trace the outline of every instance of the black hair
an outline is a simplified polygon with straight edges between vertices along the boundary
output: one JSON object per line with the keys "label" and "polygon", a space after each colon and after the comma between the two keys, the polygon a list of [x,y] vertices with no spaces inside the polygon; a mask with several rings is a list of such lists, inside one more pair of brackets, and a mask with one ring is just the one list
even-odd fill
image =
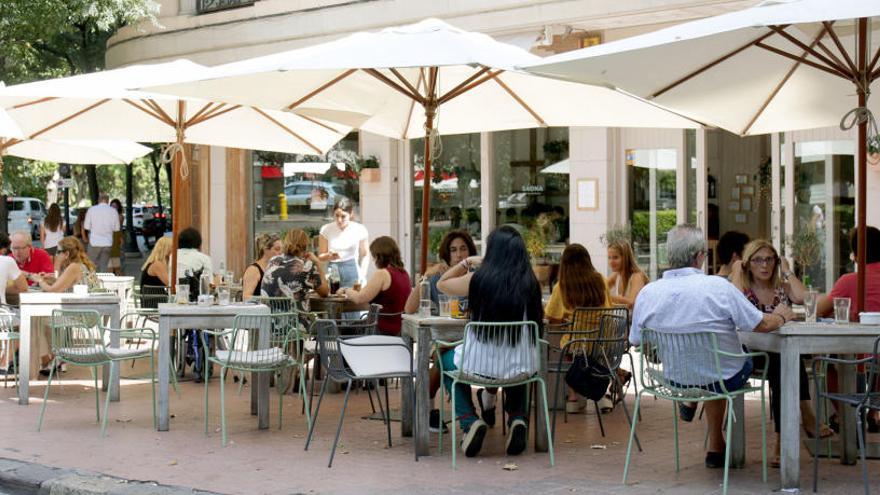
{"label": "black hair", "polygon": [[564,217],[565,215],[565,209],[561,206],[557,205],[552,208],[552,211],[559,214]]}
{"label": "black hair", "polygon": [[341,197],[335,201],[333,207],[332,211],[339,209],[351,215],[353,211],[353,204],[351,200],[345,197]]}
{"label": "black hair", "polygon": [[445,234],[445,235],[441,241],[438,252],[439,257],[448,265],[450,264],[451,255],[450,254],[450,247],[453,241],[457,239],[462,239],[468,249],[470,257],[477,254],[477,250],[474,242],[469,233],[463,230],[451,230]]}
{"label": "black hair", "polygon": [[746,243],[747,244],[751,241],[747,234],[736,231],[728,231],[721,236],[718,242],[716,249],[719,263],[725,265],[730,263],[734,254],[738,255],[741,259]]}
{"label": "black hair", "polygon": [[178,240],[178,249],[200,249],[202,244],[202,237],[197,229],[190,227],[180,232]]}
{"label": "black hair", "polygon": [[[866,226],[866,263],[873,263],[880,262],[880,230],[871,226]],[[858,230],[857,228],[853,228],[850,233],[850,245],[853,253],[857,253],[857,242]]]}
{"label": "black hair", "polygon": [[11,245],[11,241],[9,236],[5,233],[0,232],[0,249],[4,250],[8,250],[9,249]]}
{"label": "black hair", "polygon": [[[524,240],[517,230],[509,226],[502,226],[491,233],[488,238],[486,254],[479,268],[474,274],[470,282],[468,299],[472,320],[491,322],[532,321],[541,326],[543,321],[543,311],[541,295],[541,287],[534,274]],[[520,337],[519,332],[512,332],[507,338],[507,344],[515,345]]]}

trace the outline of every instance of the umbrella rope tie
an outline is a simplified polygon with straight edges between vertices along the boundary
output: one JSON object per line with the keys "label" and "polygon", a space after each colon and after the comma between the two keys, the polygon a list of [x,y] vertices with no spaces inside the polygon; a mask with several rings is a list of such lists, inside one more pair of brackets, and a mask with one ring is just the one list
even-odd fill
{"label": "umbrella rope tie", "polygon": [[867,132],[869,141],[879,134],[876,120],[871,110],[866,107],[855,107],[844,115],[841,120],[839,126],[842,131],[848,131],[857,125],[863,123],[867,123],[868,127]]}
{"label": "umbrella rope tie", "polygon": [[188,163],[183,142],[184,130],[178,127],[177,132],[177,142],[166,144],[163,148],[161,156],[161,163],[173,163],[173,160],[176,153],[179,153],[181,157],[180,170],[180,175],[182,179],[186,180],[189,175]]}

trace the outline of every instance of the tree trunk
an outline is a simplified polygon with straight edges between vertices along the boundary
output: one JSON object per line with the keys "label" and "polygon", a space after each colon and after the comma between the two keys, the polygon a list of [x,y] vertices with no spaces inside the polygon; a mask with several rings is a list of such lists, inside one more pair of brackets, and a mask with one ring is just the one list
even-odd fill
{"label": "tree trunk", "polygon": [[98,204],[99,190],[97,176],[97,170],[96,165],[85,165],[86,171],[90,197],[92,204]]}
{"label": "tree trunk", "polygon": [[173,201],[173,182],[172,177],[173,179],[172,164],[170,163],[164,163],[165,167],[166,177],[168,181],[169,189],[169,209],[173,209],[174,206]]}
{"label": "tree trunk", "polygon": [[4,194],[0,194],[0,233],[7,235],[9,234],[8,229],[8,215],[7,204],[6,200],[7,196]]}
{"label": "tree trunk", "polygon": [[156,202],[160,212],[164,209],[162,208],[161,185],[161,164],[158,160],[158,151],[150,152],[150,158],[153,171],[153,178],[156,198]]}
{"label": "tree trunk", "polygon": [[134,225],[133,224],[133,164],[126,164],[126,207],[125,211],[126,219],[126,240],[124,243],[124,250],[128,253],[139,253]]}

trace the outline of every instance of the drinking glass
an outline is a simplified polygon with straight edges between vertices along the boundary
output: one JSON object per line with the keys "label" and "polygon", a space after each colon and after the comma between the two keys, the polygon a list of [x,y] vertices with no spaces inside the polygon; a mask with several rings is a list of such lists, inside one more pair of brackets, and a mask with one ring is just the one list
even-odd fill
{"label": "drinking glass", "polygon": [[203,273],[200,277],[199,282],[199,295],[211,295],[211,285],[212,279],[211,275],[207,273]]}
{"label": "drinking glass", "polygon": [[816,311],[817,307],[818,293],[814,290],[808,290],[804,296],[804,302],[803,304],[805,312],[805,321],[808,323],[816,323],[817,319]]}
{"label": "drinking glass", "polygon": [[835,314],[835,323],[848,323],[849,319],[851,300],[850,298],[834,298],[833,302]]}
{"label": "drinking glass", "polygon": [[189,285],[183,284],[177,284],[176,287],[176,300],[177,304],[189,304]]}
{"label": "drinking glass", "polygon": [[460,313],[459,298],[450,298],[450,316],[455,318],[459,318],[461,316]]}
{"label": "drinking glass", "polygon": [[230,303],[230,291],[228,287],[220,287],[218,290],[218,304],[222,306],[229,305]]}
{"label": "drinking glass", "polygon": [[449,295],[443,294],[439,294],[439,316],[451,316],[451,299]]}

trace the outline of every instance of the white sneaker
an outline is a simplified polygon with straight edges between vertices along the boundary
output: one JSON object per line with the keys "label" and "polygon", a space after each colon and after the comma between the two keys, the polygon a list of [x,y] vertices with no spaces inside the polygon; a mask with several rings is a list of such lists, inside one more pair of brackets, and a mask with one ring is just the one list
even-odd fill
{"label": "white sneaker", "polygon": [[566,412],[569,414],[578,414],[583,413],[586,407],[587,401],[582,397],[577,397],[579,398],[575,401],[568,400],[566,403]]}
{"label": "white sneaker", "polygon": [[461,443],[462,450],[467,457],[475,457],[481,449],[483,441],[487,432],[488,428],[487,424],[481,419],[477,419],[464,434],[464,437]]}

